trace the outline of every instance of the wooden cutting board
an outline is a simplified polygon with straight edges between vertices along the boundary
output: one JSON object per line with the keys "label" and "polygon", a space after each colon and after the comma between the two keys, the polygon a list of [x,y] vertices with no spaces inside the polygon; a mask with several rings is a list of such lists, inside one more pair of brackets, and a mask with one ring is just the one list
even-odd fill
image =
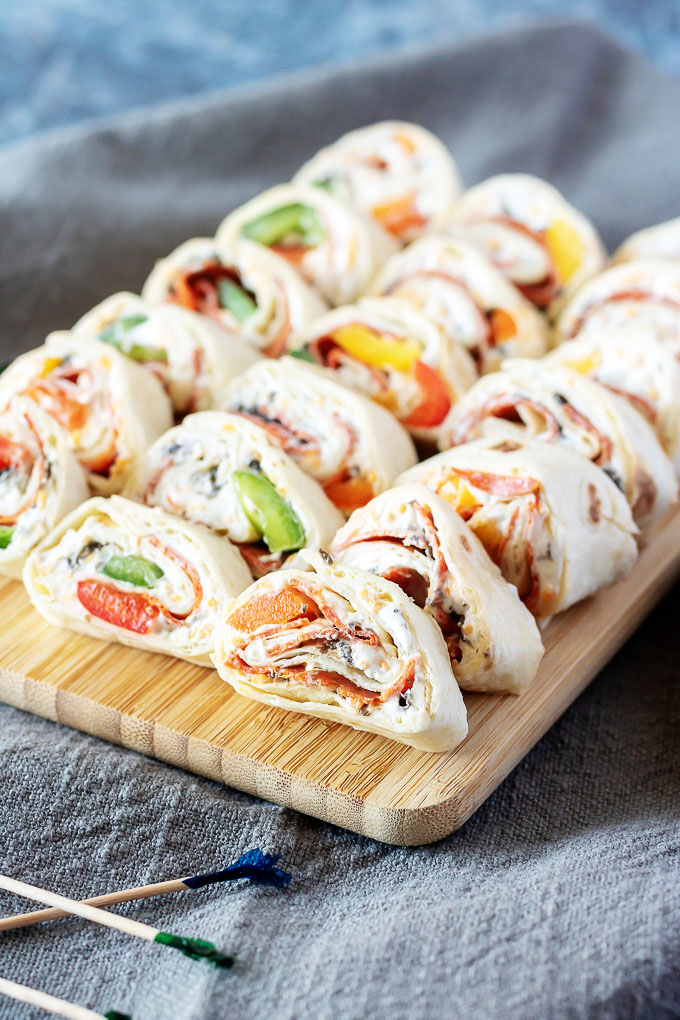
{"label": "wooden cutting board", "polygon": [[558,617],[545,629],[546,654],[534,683],[522,696],[465,695],[470,725],[469,737],[455,752],[439,755],[416,751],[389,740],[254,703],[236,694],[211,671],[162,656],[108,644],[50,627],[32,608],[19,581],[0,581],[0,700],[239,789],[388,843],[412,845],[436,841],[462,825],[525,755],[628,638],[680,574],[680,512],[674,512],[648,543],[628,578]]}

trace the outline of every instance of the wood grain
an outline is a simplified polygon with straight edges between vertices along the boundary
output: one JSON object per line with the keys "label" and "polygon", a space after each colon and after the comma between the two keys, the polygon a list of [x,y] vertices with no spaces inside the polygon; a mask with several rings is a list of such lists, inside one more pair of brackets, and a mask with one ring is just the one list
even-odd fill
{"label": "wood grain", "polygon": [[236,694],[211,671],[162,656],[108,644],[51,627],[33,610],[19,581],[0,581],[0,700],[258,796],[389,843],[412,845],[438,840],[463,824],[557,719],[627,639],[680,574],[680,513],[674,512],[650,540],[627,579],[557,617],[545,630],[546,654],[535,682],[521,697],[466,694],[470,726],[469,738],[453,753],[438,755],[417,751],[383,738],[260,705]]}

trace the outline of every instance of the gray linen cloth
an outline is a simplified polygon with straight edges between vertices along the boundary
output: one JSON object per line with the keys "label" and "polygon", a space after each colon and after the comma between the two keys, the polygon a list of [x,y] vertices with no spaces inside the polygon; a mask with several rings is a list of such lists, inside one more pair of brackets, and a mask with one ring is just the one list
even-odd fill
{"label": "gray linen cloth", "polygon": [[[5,872],[78,897],[223,866],[250,846],[279,851],[296,878],[288,891],[221,887],[120,907],[128,915],[176,932],[206,937],[239,955],[235,970],[222,974],[170,951],[71,919],[0,937],[0,973],[97,1009],[121,1008],[140,1020],[480,1018],[667,1018],[680,1016],[680,886],[678,882],[680,775],[677,617],[670,596],[588,690],[460,832],[435,845],[412,849],[390,848],[11,709],[0,707],[0,867]],[[118,288],[139,288],[154,259],[188,236],[211,231],[234,204],[292,173],[320,144],[361,123],[394,115],[424,122],[450,144],[469,183],[500,170],[527,170],[548,177],[598,222],[610,247],[632,229],[680,213],[678,150],[680,89],[588,27],[563,24],[326,74],[296,76],[279,83],[126,116],[110,123],[66,131],[10,149],[0,156],[2,341],[0,361],[40,342],[48,329],[68,325],[94,302]],[[0,1020],[24,1020],[44,1014],[0,998]],[[3,913],[27,908],[25,901],[2,895]]]}

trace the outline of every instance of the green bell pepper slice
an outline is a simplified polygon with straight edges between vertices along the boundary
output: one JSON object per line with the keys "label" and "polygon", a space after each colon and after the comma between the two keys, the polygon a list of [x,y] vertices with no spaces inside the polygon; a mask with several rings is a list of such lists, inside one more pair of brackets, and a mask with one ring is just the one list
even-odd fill
{"label": "green bell pepper slice", "polygon": [[128,556],[112,555],[101,568],[101,573],[113,579],[127,582],[137,587],[153,588],[157,580],[164,576],[163,570],[151,561],[139,556]]}
{"label": "green bell pepper slice", "polygon": [[241,236],[267,246],[275,245],[290,237],[297,239],[304,247],[314,247],[325,240],[326,233],[322,223],[314,209],[301,203],[291,203],[270,211],[246,223],[241,230]]}
{"label": "green bell pepper slice", "polygon": [[230,279],[221,279],[218,285],[220,302],[223,307],[231,312],[239,323],[243,323],[248,318],[257,310],[257,304],[243,288]]}
{"label": "green bell pepper slice", "polygon": [[163,349],[135,343],[126,344],[127,334],[136,327],[147,321],[148,316],[141,314],[136,315],[124,316],[107,325],[99,334],[100,340],[115,347],[132,360],[143,362],[153,361],[167,363],[168,359],[167,354]]}
{"label": "green bell pepper slice", "polygon": [[288,355],[294,358],[316,364],[320,363],[318,361],[310,352],[306,347],[303,347],[298,349],[287,351]]}
{"label": "green bell pepper slice", "polygon": [[15,527],[4,526],[0,526],[0,549],[4,550],[10,545],[15,531]]}
{"label": "green bell pepper slice", "polygon": [[305,533],[301,523],[293,510],[265,475],[247,471],[235,471],[232,476],[237,496],[244,512],[252,525],[262,536],[271,553],[279,553],[302,548],[305,543]]}

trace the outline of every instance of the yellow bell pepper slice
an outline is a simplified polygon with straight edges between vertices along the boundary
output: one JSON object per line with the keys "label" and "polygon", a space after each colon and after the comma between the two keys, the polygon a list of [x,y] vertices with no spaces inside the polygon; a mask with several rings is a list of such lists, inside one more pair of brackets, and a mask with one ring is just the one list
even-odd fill
{"label": "yellow bell pepper slice", "polygon": [[464,512],[480,505],[480,499],[474,495],[460,477],[456,475],[453,475],[443,483],[440,488],[439,493],[442,497],[452,504],[458,513],[464,515]]}
{"label": "yellow bell pepper slice", "polygon": [[576,229],[566,221],[560,219],[553,222],[547,229],[545,235],[545,242],[558,279],[562,283],[568,281],[573,274],[579,269],[583,258],[584,248],[582,240]]}
{"label": "yellow bell pepper slice", "polygon": [[416,152],[416,145],[412,139],[406,134],[402,132],[395,132],[393,137],[404,149],[410,156]]}
{"label": "yellow bell pepper slice", "polygon": [[415,341],[407,338],[401,339],[382,335],[367,327],[359,324],[338,327],[332,334],[333,340],[351,356],[364,363],[379,368],[393,368],[402,372],[408,372],[421,357],[421,345]]}
{"label": "yellow bell pepper slice", "polygon": [[398,237],[412,229],[419,229],[427,225],[428,219],[420,213],[416,205],[415,194],[409,193],[400,198],[375,205],[372,210],[372,214],[388,232]]}
{"label": "yellow bell pepper slice", "polygon": [[517,326],[512,316],[505,310],[501,308],[494,308],[490,314],[490,323],[492,336],[494,345],[500,345],[516,336],[517,334]]}
{"label": "yellow bell pepper slice", "polygon": [[594,352],[593,354],[577,359],[570,359],[563,362],[564,366],[582,375],[589,376],[602,364],[602,357],[600,353]]}
{"label": "yellow bell pepper slice", "polygon": [[47,357],[43,363],[39,378],[45,378],[50,375],[53,371],[61,365],[63,359],[60,357]]}

